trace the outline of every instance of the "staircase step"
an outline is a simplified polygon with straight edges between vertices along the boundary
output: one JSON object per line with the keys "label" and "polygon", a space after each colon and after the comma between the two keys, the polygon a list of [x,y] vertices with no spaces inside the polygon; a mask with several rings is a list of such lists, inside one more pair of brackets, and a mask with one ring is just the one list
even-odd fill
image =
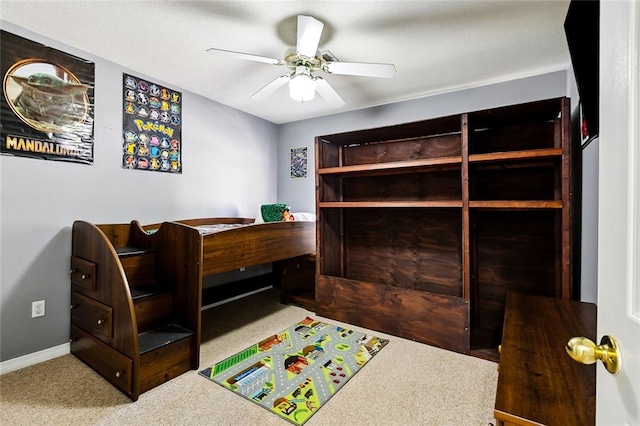
{"label": "staircase step", "polygon": [[121,263],[127,277],[130,288],[139,287],[146,287],[154,285],[155,281],[155,251],[149,249],[129,247],[120,247],[116,249],[119,255]]}
{"label": "staircase step", "polygon": [[134,302],[140,299],[146,298],[158,295],[169,292],[170,290],[164,286],[158,285],[146,285],[142,286],[136,286],[130,288],[131,295]]}
{"label": "staircase step", "polygon": [[192,331],[174,323],[170,323],[154,329],[139,334],[139,351],[141,355],[147,352],[155,350],[176,342],[194,335]]}
{"label": "staircase step", "polygon": [[[172,321],[174,317],[174,302],[173,293],[160,286],[156,286],[151,289],[147,286],[142,287],[132,287],[131,290],[139,333],[154,329],[159,326]],[[158,292],[154,289],[162,289],[166,291]]]}

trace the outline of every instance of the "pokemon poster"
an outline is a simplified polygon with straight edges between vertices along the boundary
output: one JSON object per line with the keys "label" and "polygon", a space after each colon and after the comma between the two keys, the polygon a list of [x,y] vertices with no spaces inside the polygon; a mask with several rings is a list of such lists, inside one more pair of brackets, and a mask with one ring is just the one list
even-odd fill
{"label": "pokemon poster", "polygon": [[129,75],[123,74],[123,157],[122,167],[128,169],[156,171],[174,173],[182,173],[181,152],[181,105],[182,97],[181,93],[143,79]]}
{"label": "pokemon poster", "polygon": [[3,81],[0,99],[0,116],[1,154],[6,155],[89,164],[93,164],[94,118],[94,63],[43,45],[2,30],[0,40],[0,64]]}

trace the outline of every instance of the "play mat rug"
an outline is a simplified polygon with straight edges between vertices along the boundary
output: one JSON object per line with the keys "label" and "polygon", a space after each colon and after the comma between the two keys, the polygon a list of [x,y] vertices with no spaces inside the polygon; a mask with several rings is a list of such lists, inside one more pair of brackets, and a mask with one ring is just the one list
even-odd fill
{"label": "play mat rug", "polygon": [[249,347],[242,351],[208,368],[201,370],[199,374],[273,412],[296,425],[302,425],[378,352],[387,344],[388,340],[317,321],[308,317],[302,321]]}

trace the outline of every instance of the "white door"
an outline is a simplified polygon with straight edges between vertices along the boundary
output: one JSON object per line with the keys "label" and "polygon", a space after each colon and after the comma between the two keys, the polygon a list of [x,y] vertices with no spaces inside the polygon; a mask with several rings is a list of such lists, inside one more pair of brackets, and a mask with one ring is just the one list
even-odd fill
{"label": "white door", "polygon": [[598,341],[604,334],[617,338],[622,354],[622,370],[616,375],[608,374],[599,361],[597,369],[596,425],[640,425],[640,140],[640,81],[638,47],[640,43],[640,5],[637,0],[616,1],[602,0],[600,14],[600,108],[598,270]]}

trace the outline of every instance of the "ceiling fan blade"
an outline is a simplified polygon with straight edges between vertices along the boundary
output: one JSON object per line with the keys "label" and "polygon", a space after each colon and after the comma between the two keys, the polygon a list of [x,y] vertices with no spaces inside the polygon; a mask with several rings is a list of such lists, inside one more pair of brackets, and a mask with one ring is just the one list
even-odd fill
{"label": "ceiling fan blade", "polygon": [[206,52],[215,53],[219,53],[224,54],[228,56],[232,56],[238,59],[240,59],[252,61],[265,63],[275,65],[282,65],[283,63],[281,60],[252,54],[221,49],[215,48],[209,48]]}
{"label": "ceiling fan blade", "polygon": [[276,91],[276,90],[285,85],[290,81],[290,75],[286,74],[278,77],[266,85],[251,96],[251,97],[255,99],[260,100],[264,99]]}
{"label": "ceiling fan blade", "polygon": [[338,62],[325,62],[323,69],[327,72],[334,74],[349,75],[386,78],[392,78],[396,72],[395,66],[392,64],[368,63]]}
{"label": "ceiling fan blade", "polygon": [[297,44],[296,49],[299,54],[311,58],[315,57],[324,25],[323,23],[310,16],[300,15],[299,14],[297,24]]}
{"label": "ceiling fan blade", "polygon": [[334,107],[339,107],[345,105],[345,102],[340,96],[326,80],[321,77],[317,76],[315,77],[316,85],[316,90],[328,104]]}

